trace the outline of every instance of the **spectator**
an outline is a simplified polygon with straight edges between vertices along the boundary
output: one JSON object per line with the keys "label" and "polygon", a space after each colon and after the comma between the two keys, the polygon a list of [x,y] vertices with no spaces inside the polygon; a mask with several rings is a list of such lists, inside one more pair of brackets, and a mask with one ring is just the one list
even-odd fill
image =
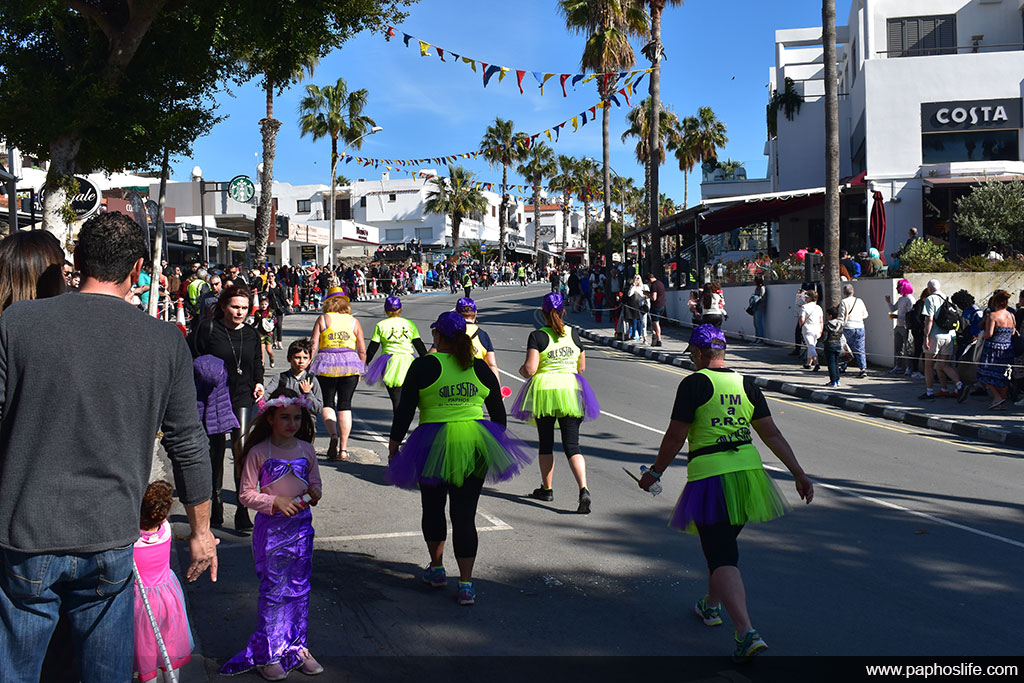
{"label": "spectator", "polygon": [[[967,389],[956,370],[950,363],[954,349],[955,325],[946,328],[936,319],[939,315],[947,297],[941,293],[940,284],[937,279],[932,279],[927,283],[930,293],[925,302],[922,313],[924,322],[923,340],[923,348],[925,355],[925,376],[926,392],[918,398],[925,400],[930,400],[938,397],[952,397]],[[936,395],[933,388],[935,375],[939,377],[941,392]],[[957,393],[952,393],[947,390],[947,378],[955,383]]]}
{"label": "spectator", "polygon": [[844,297],[841,301],[839,307],[839,317],[844,323],[844,335],[851,350],[857,361],[860,371],[857,377],[862,378],[867,377],[866,352],[866,341],[864,321],[869,315],[867,308],[863,301],[855,296],[854,287],[848,284],[843,286]]}
{"label": "spectator", "polygon": [[650,291],[652,330],[652,346],[663,346],[662,340],[661,321],[667,318],[666,288],[664,284],[652,273],[648,275]]}
{"label": "spectator", "polygon": [[913,288],[910,282],[904,278],[897,282],[897,292],[901,295],[894,305],[889,295],[884,296],[890,310],[889,318],[896,321],[894,332],[894,365],[888,374],[911,374],[910,339],[910,331],[907,325],[907,315],[912,309],[915,302],[912,296]]}
{"label": "spectator", "polygon": [[766,337],[765,326],[765,319],[767,304],[767,289],[765,285],[763,275],[757,274],[754,278],[754,289],[750,302],[753,307],[753,321],[755,332],[754,344],[763,344]]}
{"label": "spectator", "polygon": [[47,231],[20,231],[7,236],[0,243],[0,314],[15,302],[53,297],[63,293],[67,286],[63,273],[64,254],[58,239]]}
{"label": "spectator", "polygon": [[981,337],[984,341],[984,347],[981,354],[978,375],[979,380],[984,383],[992,395],[992,403],[988,406],[988,410],[1005,410],[1009,392],[1009,374],[1013,360],[1012,337],[1016,333],[1014,316],[1007,310],[1010,296],[1009,292],[1001,289],[995,292],[989,301],[990,312],[984,317],[984,330]]}
{"label": "spectator", "polygon": [[850,274],[852,280],[861,276],[861,266],[857,261],[851,258],[847,250],[842,250],[840,257],[840,265],[845,267]]}
{"label": "spectator", "polygon": [[[129,681],[133,673],[133,648],[124,646],[125,635],[133,632],[134,594],[132,587],[133,545],[139,534],[139,512],[152,465],[153,435],[159,432],[172,464],[177,491],[190,520],[192,561],[185,576],[193,582],[208,568],[216,581],[216,541],[208,530],[210,473],[204,435],[197,411],[191,359],[183,337],[176,329],[124,304],[145,256],[145,239],[137,224],[120,213],[105,213],[88,220],[81,229],[75,259],[83,274],[82,295],[18,303],[0,316],[0,497],[8,503],[0,507],[0,614],[6,634],[0,643],[4,680],[38,680],[44,655],[61,611],[66,612],[82,681]],[[39,415],[76,416],[41,425]],[[52,326],[58,320],[63,334],[39,334]],[[112,408],[108,399],[116,398],[128,411]],[[68,391],[68,381],[74,377],[80,390]],[[59,473],[60,495],[55,495],[55,472]],[[23,577],[36,577],[30,588]]]}
{"label": "spectator", "polygon": [[817,302],[817,292],[808,292],[806,295],[807,301],[802,308],[800,320],[802,333],[806,348],[806,356],[803,368],[812,368],[817,372],[820,368],[816,346],[818,339],[822,336],[824,321],[824,314],[820,306]]}

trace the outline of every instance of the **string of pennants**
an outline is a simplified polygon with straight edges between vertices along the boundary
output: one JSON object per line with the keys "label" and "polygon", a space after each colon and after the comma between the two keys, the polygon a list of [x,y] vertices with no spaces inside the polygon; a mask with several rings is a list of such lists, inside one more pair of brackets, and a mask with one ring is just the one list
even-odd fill
{"label": "string of pennants", "polygon": [[[339,158],[339,163],[349,163],[353,161],[362,166],[384,167],[388,171],[404,171],[403,166],[415,166],[430,163],[443,164],[454,163],[461,159],[477,159],[486,150],[475,151],[443,156],[408,159],[391,159],[363,157],[349,154]],[[570,124],[574,133],[597,118],[597,110],[605,107],[604,102],[599,102],[567,120],[533,135],[518,139],[515,143],[518,147],[528,149],[543,135],[550,141],[559,142],[560,134]],[[609,97],[609,101],[620,107],[622,106],[617,95],[621,95],[629,107],[629,96],[635,94],[640,81],[647,75],[646,71]],[[504,149],[505,145],[496,149]]]}
{"label": "string of pennants", "polygon": [[[508,67],[497,65],[461,55],[448,50],[447,54],[455,64],[468,64],[474,73],[477,73],[477,64],[479,64],[483,85],[485,89],[496,74],[500,84],[507,74],[514,72],[520,93],[524,95],[523,81],[527,74],[531,74],[539,85],[540,94],[544,95],[544,86],[551,79],[557,76],[564,97],[568,97],[566,87],[567,81],[575,91],[577,85],[584,84],[596,79],[601,79],[602,90],[606,92],[610,82],[621,80],[628,81],[638,74],[646,74],[652,72],[652,68],[631,71],[579,74],[536,71]],[[446,50],[403,32],[403,41],[407,49],[413,41],[417,42],[421,58],[431,56],[432,52],[444,62],[448,62],[445,58]],[[389,41],[397,35],[394,27],[389,25],[384,38]]]}
{"label": "string of pennants", "polygon": [[[544,189],[544,186],[525,184],[510,184],[506,188],[523,194],[508,193],[513,197],[525,203],[533,202],[532,194],[535,190]],[[581,196],[586,195],[591,202],[603,196],[600,187],[587,186],[572,186],[568,188],[570,196]],[[500,189],[501,182],[470,181],[470,185],[478,190],[495,191],[496,187]],[[409,172],[413,178],[422,178],[426,181],[446,177],[425,171]],[[563,189],[559,188],[557,196],[548,198],[553,201],[562,199]],[[556,202],[561,206],[561,201]]]}

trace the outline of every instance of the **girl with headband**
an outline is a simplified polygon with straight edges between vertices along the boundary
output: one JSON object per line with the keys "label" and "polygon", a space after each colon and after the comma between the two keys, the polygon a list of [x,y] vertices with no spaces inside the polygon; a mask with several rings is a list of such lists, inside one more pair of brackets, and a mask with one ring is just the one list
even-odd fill
{"label": "girl with headband", "polygon": [[[497,378],[482,360],[474,358],[464,318],[456,312],[445,312],[431,325],[436,351],[413,361],[408,372],[390,434],[387,480],[394,485],[411,490],[419,488],[422,505],[422,527],[430,561],[422,576],[422,582],[438,589],[447,585],[443,556],[447,532],[445,505],[449,498],[454,552],[460,575],[456,599],[460,605],[472,605],[476,601],[472,575],[478,543],[475,521],[477,504],[485,480],[495,482],[512,478],[532,459],[528,446],[506,430],[506,415]],[[402,446],[417,407],[420,414],[420,424]],[[483,407],[486,403],[490,420],[483,419]]]}
{"label": "girl with headband", "polygon": [[241,503],[257,512],[253,537],[253,557],[259,584],[256,629],[245,648],[222,667],[221,673],[233,675],[255,668],[265,680],[284,680],[290,670],[301,667],[303,673],[311,676],[324,670],[307,649],[308,610],[314,534],[310,507],[320,501],[322,488],[315,452],[312,445],[315,431],[311,400],[281,387],[265,402],[261,401],[242,453],[242,476],[239,497]]}
{"label": "girl with headband", "polygon": [[[384,310],[387,317],[376,324],[367,351],[366,358],[368,365],[365,377],[367,383],[371,386],[381,381],[387,390],[394,408],[398,406],[403,385],[409,368],[415,358],[414,352],[422,357],[428,353],[414,322],[401,317],[402,303],[398,297],[388,296],[384,304]],[[371,362],[378,349],[382,349],[382,355]]]}
{"label": "girl with headband", "polygon": [[351,303],[341,287],[332,287],[328,291],[324,301],[324,313],[318,318],[310,336],[317,348],[309,372],[317,376],[323,394],[324,406],[322,416],[330,438],[327,459],[331,461],[343,460],[348,458],[347,443],[352,424],[351,401],[360,376],[365,370],[365,342],[361,325],[351,314]]}
{"label": "girl with headband", "polygon": [[577,513],[588,514],[591,508],[591,495],[587,487],[586,467],[579,443],[579,432],[582,421],[597,419],[601,409],[592,389],[582,375],[585,370],[585,354],[576,328],[567,329],[564,323],[564,298],[559,293],[550,293],[543,298],[542,311],[546,325],[539,330],[532,332],[528,340],[526,360],[518,372],[527,380],[512,406],[511,414],[519,420],[535,422],[538,430],[539,457],[542,485],[531,493],[531,497],[545,501],[553,501],[554,427],[558,421],[564,451],[579,488]]}

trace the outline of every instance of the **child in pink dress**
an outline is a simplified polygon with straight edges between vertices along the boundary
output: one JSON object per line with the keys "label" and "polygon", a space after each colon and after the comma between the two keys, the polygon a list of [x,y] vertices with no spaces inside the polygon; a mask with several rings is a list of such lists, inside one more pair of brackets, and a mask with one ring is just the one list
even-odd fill
{"label": "child in pink dress", "polygon": [[[157,481],[150,484],[143,497],[140,519],[140,538],[134,545],[134,558],[149,606],[161,634],[172,669],[178,669],[189,661],[193,644],[180,583],[170,568],[170,557],[172,534],[167,517],[171,506],[173,489],[169,482]],[[134,632],[135,636],[135,669],[141,682],[153,680],[163,671],[167,671],[164,657],[158,645],[151,620],[137,582],[135,586]]]}

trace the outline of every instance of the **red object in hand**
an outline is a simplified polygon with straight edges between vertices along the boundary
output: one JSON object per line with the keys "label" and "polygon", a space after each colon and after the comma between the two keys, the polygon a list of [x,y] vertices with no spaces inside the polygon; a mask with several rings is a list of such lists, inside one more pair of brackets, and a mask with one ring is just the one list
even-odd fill
{"label": "red object in hand", "polygon": [[512,390],[507,386],[501,386],[501,395],[503,399],[511,396]]}

